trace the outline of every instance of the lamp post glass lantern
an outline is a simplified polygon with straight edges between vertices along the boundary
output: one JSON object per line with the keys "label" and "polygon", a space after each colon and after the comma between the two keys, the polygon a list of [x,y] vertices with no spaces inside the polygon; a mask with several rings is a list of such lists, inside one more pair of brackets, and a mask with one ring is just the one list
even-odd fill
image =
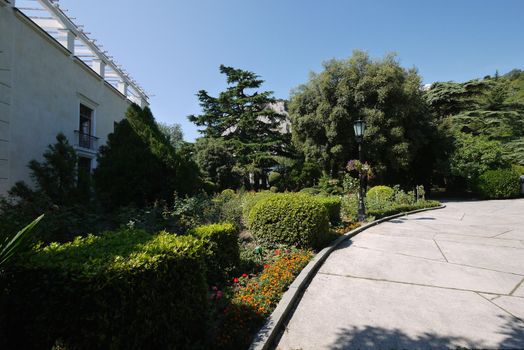
{"label": "lamp post glass lantern", "polygon": [[[359,161],[362,166],[362,148],[363,138],[366,126],[365,122],[360,119],[354,122],[354,130],[356,138],[358,144],[359,154]],[[359,172],[359,192],[358,215],[358,220],[361,222],[365,220],[365,207],[363,189],[363,183],[364,177],[362,168]]]}
{"label": "lamp post glass lantern", "polygon": [[359,119],[360,120],[355,121],[354,124],[354,130],[357,140],[359,143],[361,142],[365,131],[366,125],[364,121]]}

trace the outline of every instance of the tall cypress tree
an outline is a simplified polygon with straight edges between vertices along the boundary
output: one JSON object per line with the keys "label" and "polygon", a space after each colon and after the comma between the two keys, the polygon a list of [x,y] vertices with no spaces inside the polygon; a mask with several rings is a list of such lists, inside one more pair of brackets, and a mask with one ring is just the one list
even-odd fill
{"label": "tall cypress tree", "polygon": [[133,204],[141,206],[159,199],[172,201],[174,192],[184,195],[194,193],[200,185],[198,170],[191,166],[192,160],[184,159],[179,155],[159,128],[149,108],[141,109],[138,105],[132,104],[126,114],[126,118],[117,124],[114,133],[109,135],[107,144],[100,147],[97,167],[94,174],[95,186],[100,197],[108,209],[112,209],[125,205]]}
{"label": "tall cypress tree", "polygon": [[282,152],[284,146],[285,135],[279,132],[279,128],[285,116],[270,108],[270,104],[276,102],[272,91],[258,91],[264,81],[255,73],[221,65],[220,72],[226,75],[228,88],[216,97],[210,96],[206,90],[199,91],[197,95],[203,112],[201,115],[192,115],[188,117],[190,121],[203,128],[199,130],[205,139],[220,139],[233,157],[235,162],[234,170],[243,180],[243,184],[246,186],[249,173],[253,173],[255,177],[255,188],[258,188],[258,178],[264,179],[268,168],[275,164],[274,157]]}

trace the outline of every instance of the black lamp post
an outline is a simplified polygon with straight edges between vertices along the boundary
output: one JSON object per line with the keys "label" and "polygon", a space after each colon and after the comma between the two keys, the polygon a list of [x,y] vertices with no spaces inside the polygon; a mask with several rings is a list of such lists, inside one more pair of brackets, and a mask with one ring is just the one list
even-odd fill
{"label": "black lamp post", "polygon": [[[365,130],[366,125],[364,121],[360,119],[354,122],[354,130],[356,138],[358,144],[359,154],[359,160],[362,167],[362,149],[363,137]],[[362,168],[359,172],[359,193],[358,216],[358,220],[362,222],[365,220],[365,207],[363,189],[363,182],[364,178]]]}

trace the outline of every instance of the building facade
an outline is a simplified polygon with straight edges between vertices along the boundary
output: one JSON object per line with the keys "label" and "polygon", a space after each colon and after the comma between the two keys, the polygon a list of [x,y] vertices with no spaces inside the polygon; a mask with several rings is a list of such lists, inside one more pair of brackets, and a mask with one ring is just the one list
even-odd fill
{"label": "building facade", "polygon": [[113,132],[115,122],[122,120],[128,107],[133,101],[143,107],[147,105],[148,97],[133,79],[126,73],[78,26],[59,8],[58,3],[47,0],[15,1],[0,0],[0,195],[4,195],[17,181],[31,182],[27,165],[31,159],[40,160],[48,145],[54,143],[58,133],[63,133],[78,152],[80,168],[91,170],[96,164],[96,155],[98,147],[106,142],[108,134]]}

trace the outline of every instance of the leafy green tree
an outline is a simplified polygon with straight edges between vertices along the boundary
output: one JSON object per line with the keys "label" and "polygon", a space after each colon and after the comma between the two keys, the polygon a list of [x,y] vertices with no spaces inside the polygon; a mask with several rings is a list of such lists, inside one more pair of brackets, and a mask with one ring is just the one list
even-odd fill
{"label": "leafy green tree", "polygon": [[490,141],[486,136],[472,136],[474,135],[459,132],[455,136],[455,151],[451,154],[450,165],[451,175],[465,179],[467,184],[471,186],[480,175],[488,170],[508,167],[509,163],[503,158],[503,148],[499,141]]}
{"label": "leafy green tree", "polygon": [[233,148],[221,138],[204,137],[197,140],[195,144],[195,158],[196,162],[202,171],[207,180],[215,184],[217,190],[221,190],[229,188],[235,188],[239,187],[242,173],[238,173],[236,167],[236,161],[233,152]]}
{"label": "leafy green tree", "polygon": [[[188,119],[203,129],[199,130],[207,141],[203,141],[198,148],[198,162],[203,165],[205,170],[211,178],[215,178],[223,187],[226,183],[235,182],[235,177],[239,177],[241,183],[236,186],[241,185],[249,186],[249,174],[255,174],[255,189],[258,185],[258,179],[264,179],[269,168],[275,164],[274,156],[280,154],[285,146],[285,136],[279,132],[278,128],[284,119],[283,115],[270,108],[270,104],[276,101],[271,91],[259,91],[263,81],[255,73],[221,65],[220,72],[226,75],[228,87],[216,97],[211,96],[204,90],[199,91],[197,95],[202,109],[202,115],[190,115]],[[217,163],[215,154],[207,156],[202,154],[207,149],[213,152],[222,152],[227,149],[229,156],[224,160],[224,164]],[[232,176],[227,181],[223,176]]]}
{"label": "leafy green tree", "polygon": [[109,135],[107,144],[99,148],[98,165],[94,173],[95,185],[100,198],[107,208],[112,209],[122,206],[133,204],[140,207],[158,200],[172,201],[174,191],[180,194],[189,194],[197,191],[198,182],[187,184],[188,180],[200,178],[197,170],[193,168],[195,172],[184,170],[182,179],[178,172],[189,160],[181,159],[169,141],[159,129],[149,108],[142,109],[138,106],[133,104],[126,113],[126,118],[116,125],[114,133]]}
{"label": "leafy green tree", "polygon": [[177,149],[181,148],[184,143],[184,137],[181,125],[176,123],[174,124],[158,123],[158,126],[161,132],[166,136],[173,148]]}
{"label": "leafy green tree", "polygon": [[[405,70],[391,54],[380,60],[372,60],[366,53],[356,50],[348,60],[332,60],[325,62],[323,71],[318,74],[312,74],[308,82],[295,89],[292,93],[290,104],[290,115],[294,143],[305,155],[306,161],[320,164],[325,173],[335,177],[342,172],[348,159],[358,157],[358,150],[353,130],[353,123],[358,119],[366,120],[367,128],[364,138],[364,147],[365,159],[373,165],[379,182],[410,182],[420,178],[428,178],[427,169],[432,169],[433,151],[427,152],[431,145],[431,136],[435,127],[431,121],[431,115],[426,109],[421,89],[421,80],[415,69]],[[428,163],[430,166],[421,166],[420,162]]]}
{"label": "leafy green tree", "polygon": [[514,70],[507,74],[496,78],[487,77],[481,81],[477,79],[461,83],[436,83],[424,94],[429,107],[438,123],[446,126],[440,128],[449,130],[452,138],[460,132],[470,134],[474,136],[483,136],[488,140],[499,141],[505,158],[516,164],[524,162],[524,147],[522,147],[524,139],[524,77],[519,70]]}

